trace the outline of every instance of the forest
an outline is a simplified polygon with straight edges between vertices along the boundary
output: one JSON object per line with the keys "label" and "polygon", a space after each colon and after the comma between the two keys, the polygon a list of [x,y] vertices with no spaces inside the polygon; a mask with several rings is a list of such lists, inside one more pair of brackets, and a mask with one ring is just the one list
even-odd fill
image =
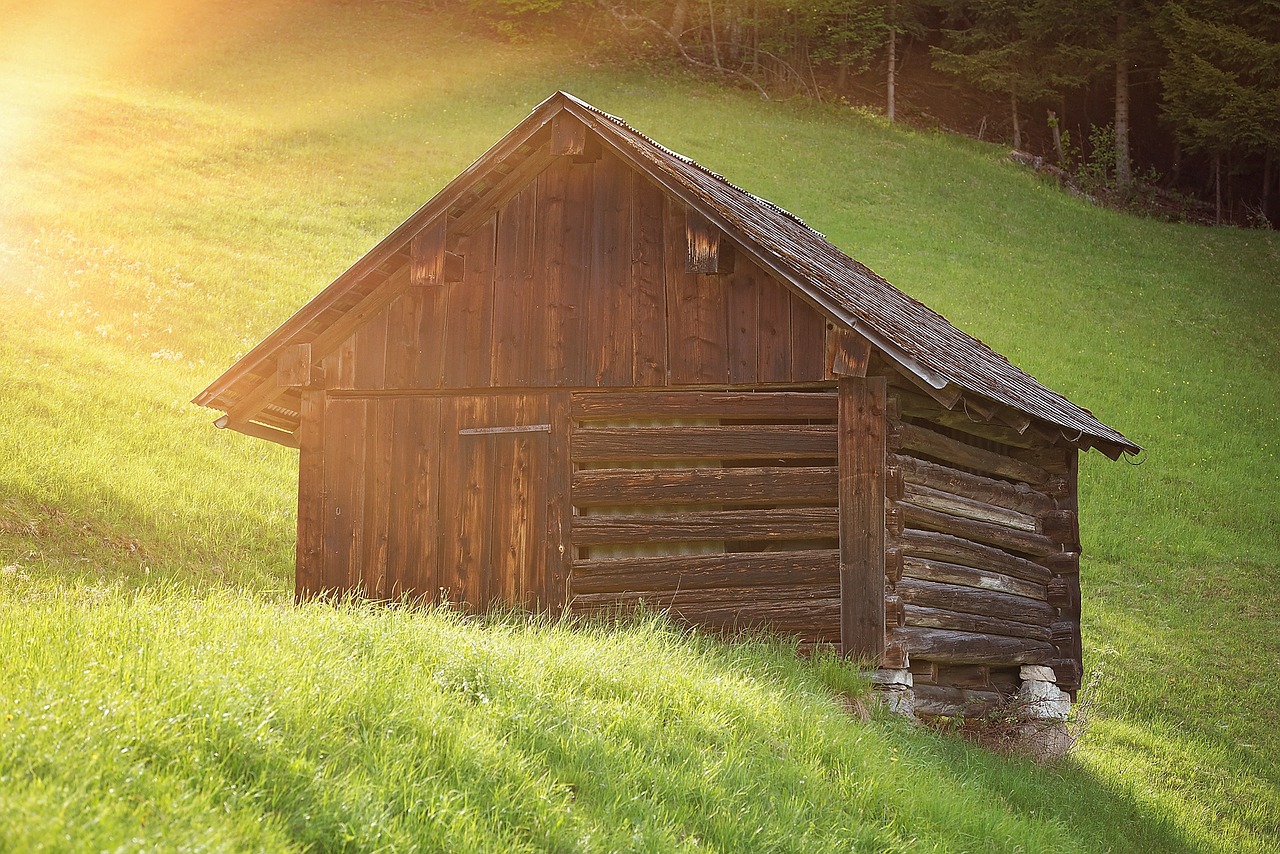
{"label": "forest", "polygon": [[1136,0],[808,0],[465,0],[499,32],[518,39],[545,27],[574,31],[601,56],[628,56],[655,67],[684,66],[758,92],[762,98],[796,97],[840,101],[881,112],[887,119],[1006,142],[1076,191],[1111,206],[1145,211],[1171,219],[1268,228],[1280,223],[1280,1],[1186,0],[1177,3]]}

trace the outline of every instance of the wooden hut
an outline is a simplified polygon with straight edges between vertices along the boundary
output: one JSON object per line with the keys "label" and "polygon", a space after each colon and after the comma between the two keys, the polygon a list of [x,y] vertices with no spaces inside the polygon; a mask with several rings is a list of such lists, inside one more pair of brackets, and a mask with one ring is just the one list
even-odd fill
{"label": "wooden hut", "polygon": [[224,413],[217,425],[300,449],[296,594],[357,590],[370,597],[439,597],[480,609],[496,602],[584,613],[643,601],[705,628],[767,626],[880,660],[892,684],[911,686],[924,711],[1015,688],[1032,675],[1073,692],[1081,675],[1077,456],[1092,446],[1114,459],[1139,447],[837,249],[800,220],[566,93],[556,93],[412,216],[194,399]]}

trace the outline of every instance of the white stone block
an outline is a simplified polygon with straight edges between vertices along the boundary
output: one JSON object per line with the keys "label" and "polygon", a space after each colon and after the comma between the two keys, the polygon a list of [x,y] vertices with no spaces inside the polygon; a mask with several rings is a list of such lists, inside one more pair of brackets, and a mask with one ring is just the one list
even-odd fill
{"label": "white stone block", "polygon": [[1031,665],[1023,665],[1020,670],[1020,680],[1028,681],[1056,682],[1056,673],[1050,668],[1045,666]]}
{"label": "white stone block", "polygon": [[1023,717],[1031,719],[1065,721],[1070,711],[1071,705],[1070,695],[1062,691],[1052,682],[1034,680],[1036,681],[1024,681],[1018,693],[1018,700],[1021,705]]}

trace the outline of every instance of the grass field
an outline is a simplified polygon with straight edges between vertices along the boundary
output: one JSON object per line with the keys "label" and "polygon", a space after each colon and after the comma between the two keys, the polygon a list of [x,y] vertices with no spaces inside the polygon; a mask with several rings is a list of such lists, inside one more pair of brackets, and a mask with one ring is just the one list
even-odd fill
{"label": "grass field", "polygon": [[[0,10],[0,460],[0,849],[408,850],[522,848],[564,850],[1270,850],[1280,843],[1280,459],[1280,235],[1149,222],[1089,207],[1004,161],[1002,148],[886,125],[845,107],[766,102],[692,80],[603,67],[553,39],[493,43],[465,20],[403,4],[73,2]],[[188,399],[379,239],[557,87],[572,92],[801,216],[847,251],[1148,448],[1140,467],[1087,456],[1082,471],[1086,667],[1104,665],[1091,725],[1073,758],[1051,770],[993,757],[955,740],[841,712],[836,696],[862,690],[842,664],[802,662],[780,641],[732,647],[678,633],[651,618],[619,631],[371,609],[290,606],[296,452],[216,430]]]}

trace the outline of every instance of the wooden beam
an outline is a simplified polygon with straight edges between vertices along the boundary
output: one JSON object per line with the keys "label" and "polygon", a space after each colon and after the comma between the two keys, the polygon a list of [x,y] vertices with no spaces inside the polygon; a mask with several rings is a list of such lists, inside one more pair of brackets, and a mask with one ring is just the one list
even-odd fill
{"label": "wooden beam", "polygon": [[304,388],[312,384],[312,364],[311,345],[308,341],[284,347],[277,356],[277,364],[276,385],[281,388]]}
{"label": "wooden beam", "polygon": [[1038,664],[1056,657],[1056,648],[1048,642],[1029,638],[1020,638],[977,632],[920,627],[909,625],[896,631],[894,636],[904,643],[910,656],[943,663],[980,664],[1007,666],[1022,664]]}
{"label": "wooden beam", "polygon": [[690,273],[715,274],[729,271],[721,269],[720,254],[722,239],[720,229],[694,208],[688,207],[685,212],[687,248],[685,266],[685,272]]}
{"label": "wooden beam", "polygon": [[577,561],[573,564],[574,592],[578,594],[651,590],[664,591],[746,587],[835,585],[838,575],[838,553],[834,550],[796,550],[771,552],[613,558]]}
{"label": "wooden beam", "polygon": [[837,528],[837,513],[835,508],[800,508],[796,509],[742,510],[643,515],[575,516],[572,525],[572,540],[577,545],[592,545],[711,540],[775,541],[835,537]]}
{"label": "wooden beam", "polygon": [[843,655],[847,657],[865,657],[879,661],[885,645],[885,567],[886,387],[884,377],[844,378],[839,381],[839,470],[841,633]]}
{"label": "wooden beam", "polygon": [[573,473],[571,493],[574,506],[610,505],[615,506],[702,504],[736,505],[765,504],[769,505],[835,503],[837,496],[837,471],[835,467],[782,467],[639,469],[584,469]]}
{"label": "wooden beam", "polygon": [[841,327],[828,328],[828,373],[834,377],[866,377],[872,352],[872,346],[868,340],[852,330]]}
{"label": "wooden beam", "polygon": [[559,112],[552,118],[551,127],[550,153],[555,156],[580,156],[586,153],[587,127],[579,120],[567,112]]}
{"label": "wooden beam", "polygon": [[1039,466],[1002,454],[982,449],[943,435],[923,427],[903,422],[893,426],[890,438],[890,447],[896,449],[905,448],[964,468],[973,469],[1035,486],[1045,486],[1049,481],[1049,473]]}
{"label": "wooden beam", "polygon": [[217,428],[230,429],[255,438],[263,439],[292,448],[299,448],[299,442],[297,434],[259,424],[255,422],[248,422],[240,424],[232,422],[225,415],[213,422]]}
{"label": "wooden beam", "polygon": [[900,506],[905,527],[937,531],[975,542],[994,546],[1003,550],[1039,557],[1046,556],[1062,550],[1061,546],[1041,534],[1008,527],[1004,525],[971,519],[929,509],[904,501]]}

